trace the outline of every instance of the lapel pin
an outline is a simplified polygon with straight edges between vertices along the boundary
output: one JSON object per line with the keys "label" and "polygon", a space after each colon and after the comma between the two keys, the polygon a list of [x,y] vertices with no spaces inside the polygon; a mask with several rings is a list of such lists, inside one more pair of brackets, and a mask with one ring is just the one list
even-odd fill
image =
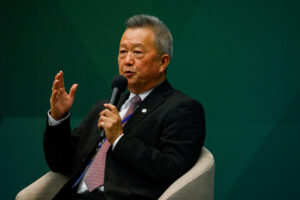
{"label": "lapel pin", "polygon": [[142,108],[142,113],[146,113],[147,111],[148,110],[144,108],[143,110]]}

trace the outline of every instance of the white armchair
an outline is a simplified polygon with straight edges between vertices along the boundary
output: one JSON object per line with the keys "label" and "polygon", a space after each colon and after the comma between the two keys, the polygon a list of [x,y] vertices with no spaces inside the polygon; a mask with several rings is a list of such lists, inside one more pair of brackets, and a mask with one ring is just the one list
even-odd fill
{"label": "white armchair", "polygon": [[[198,160],[194,166],[187,172],[181,177],[172,184],[161,196],[158,200],[194,200],[213,200],[214,194],[214,175],[215,165],[213,156],[204,146]],[[68,180],[68,177],[61,174],[52,172],[51,171],[46,174],[30,185],[18,193],[15,200],[48,200],[52,199],[55,195],[62,187]]]}

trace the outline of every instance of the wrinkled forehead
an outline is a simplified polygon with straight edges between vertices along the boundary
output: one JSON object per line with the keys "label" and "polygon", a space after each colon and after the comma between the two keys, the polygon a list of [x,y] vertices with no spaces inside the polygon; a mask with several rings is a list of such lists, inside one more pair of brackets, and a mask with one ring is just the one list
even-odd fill
{"label": "wrinkled forehead", "polygon": [[137,28],[127,28],[124,32],[121,38],[120,45],[120,46],[129,45],[143,46],[148,45],[153,46],[154,44],[154,36],[153,29],[149,27],[141,27]]}

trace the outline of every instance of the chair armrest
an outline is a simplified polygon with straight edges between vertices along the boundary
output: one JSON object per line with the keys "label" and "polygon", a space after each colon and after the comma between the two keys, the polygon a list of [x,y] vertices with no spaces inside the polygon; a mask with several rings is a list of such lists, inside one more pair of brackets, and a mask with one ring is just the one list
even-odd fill
{"label": "chair armrest", "polygon": [[173,183],[161,196],[158,200],[165,200],[169,199],[176,200],[191,200],[195,199],[200,200],[213,200],[214,192],[214,179],[215,165],[213,155],[203,146],[199,159],[191,169]]}
{"label": "chair armrest", "polygon": [[55,195],[63,186],[69,179],[68,177],[59,173],[56,173],[51,171],[46,174],[25,188],[17,194],[16,199],[17,200],[48,200],[52,199]]}

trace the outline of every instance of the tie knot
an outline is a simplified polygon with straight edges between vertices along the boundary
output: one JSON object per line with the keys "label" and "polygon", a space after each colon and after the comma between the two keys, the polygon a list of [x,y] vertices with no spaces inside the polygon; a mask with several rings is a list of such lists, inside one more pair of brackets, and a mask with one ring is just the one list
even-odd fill
{"label": "tie knot", "polygon": [[139,95],[136,95],[132,98],[131,103],[132,104],[135,106],[138,106],[142,101]]}

